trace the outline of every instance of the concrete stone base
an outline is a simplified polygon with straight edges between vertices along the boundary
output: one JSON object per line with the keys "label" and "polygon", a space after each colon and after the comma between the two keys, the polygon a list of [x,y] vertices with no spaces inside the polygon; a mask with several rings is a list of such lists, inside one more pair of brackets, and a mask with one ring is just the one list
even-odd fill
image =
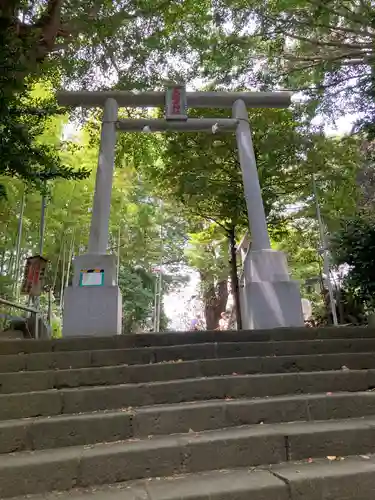
{"label": "concrete stone base", "polygon": [[281,252],[268,249],[264,250],[250,251],[246,256],[244,264],[244,282],[241,292],[241,309],[243,329],[269,329],[283,327],[296,327],[304,325],[300,291],[298,282],[290,280],[285,255]]}
{"label": "concrete stone base", "polygon": [[300,293],[298,283],[293,281],[285,281],[283,282],[258,282],[248,283],[243,289],[244,298],[243,325],[243,329],[264,329],[284,327],[299,326],[303,326],[303,318]]}
{"label": "concrete stone base", "polygon": [[65,290],[62,337],[85,336],[110,336],[121,334],[122,304],[122,297],[118,286],[104,286],[100,287],[69,287]]}

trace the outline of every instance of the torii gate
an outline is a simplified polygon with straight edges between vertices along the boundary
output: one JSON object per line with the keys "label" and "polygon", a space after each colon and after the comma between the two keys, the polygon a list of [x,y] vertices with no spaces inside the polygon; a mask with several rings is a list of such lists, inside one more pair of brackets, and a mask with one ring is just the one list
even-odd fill
{"label": "torii gate", "polygon": [[[65,290],[63,321],[63,336],[107,336],[121,333],[122,307],[121,294],[118,287],[115,256],[107,254],[112,185],[117,131],[133,132],[188,131],[207,131],[214,134],[217,130],[235,130],[252,242],[244,263],[244,286],[241,299],[243,328],[260,329],[303,325],[301,298],[298,284],[290,279],[285,254],[271,249],[252,141],[247,108],[287,108],[291,101],[291,92],[245,92],[241,93],[219,92],[186,92],[183,85],[171,85],[163,92],[134,93],[119,91],[89,92],[59,92],[56,97],[60,105],[79,107],[103,107],[101,139],[88,249],[88,253],[75,258],[73,284]],[[159,107],[166,106],[166,116],[165,120],[143,119],[118,119],[118,107]],[[232,118],[224,119],[212,118],[188,119],[187,108],[232,108]]]}

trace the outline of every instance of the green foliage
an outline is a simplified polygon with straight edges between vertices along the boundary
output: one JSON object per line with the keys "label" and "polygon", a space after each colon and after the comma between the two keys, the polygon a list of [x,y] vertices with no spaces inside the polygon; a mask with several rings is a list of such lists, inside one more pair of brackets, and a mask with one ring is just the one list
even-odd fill
{"label": "green foliage", "polygon": [[374,310],[375,300],[375,268],[374,264],[375,240],[375,227],[373,223],[372,217],[365,213],[363,213],[354,217],[344,220],[339,231],[333,235],[331,244],[333,257],[337,265],[345,265],[349,266],[349,270],[346,280],[346,284],[351,292],[367,305],[370,309]]}
{"label": "green foliage", "polygon": [[151,320],[154,295],[155,280],[151,273],[145,272],[142,268],[132,269],[127,266],[121,266],[119,273],[119,286],[122,294],[123,306],[123,331],[126,333],[134,332],[136,327],[141,328],[146,326],[146,322]]}
{"label": "green foliage", "polygon": [[[35,88],[35,78],[38,72],[33,60],[28,60],[25,56],[28,46],[34,42],[34,38],[30,35],[21,41],[17,35],[11,20],[0,16],[0,85],[2,90],[0,96],[0,176],[17,177],[43,190],[45,182],[59,177],[67,179],[81,179],[87,176],[87,172],[80,168],[75,170],[65,165],[61,160],[56,148],[56,139],[52,145],[41,137],[58,115],[62,115],[63,111],[56,106],[51,91],[47,92],[44,85],[39,85],[39,89]],[[0,185],[0,196],[6,196],[4,185]],[[58,119],[61,136],[64,119]],[[63,143],[59,140],[60,145],[64,147]]]}
{"label": "green foliage", "polygon": [[217,2],[216,18],[232,20],[225,30],[219,25],[213,35],[212,49],[203,51],[202,62],[206,74],[216,80],[230,85],[234,82],[261,89],[288,88],[305,93],[310,99],[311,106],[308,110],[314,116],[317,108],[331,117],[336,117],[348,112],[363,112],[366,118],[360,120],[360,124],[373,124],[375,119],[374,94],[374,62],[375,40],[374,30],[375,16],[374,6],[372,1],[333,0],[326,2],[311,0],[265,0],[261,2],[254,0],[230,0]]}

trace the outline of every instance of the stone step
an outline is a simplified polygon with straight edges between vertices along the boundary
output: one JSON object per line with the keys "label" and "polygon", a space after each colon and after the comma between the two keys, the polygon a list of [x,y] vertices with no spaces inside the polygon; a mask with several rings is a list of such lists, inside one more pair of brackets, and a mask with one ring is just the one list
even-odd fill
{"label": "stone step", "polygon": [[348,368],[354,370],[375,368],[375,353],[338,353],[336,354],[319,354],[292,356],[228,358],[159,363],[143,365],[123,365],[99,367],[53,370],[0,373],[0,394],[14,393],[89,386],[113,385],[128,383],[142,383],[154,381],[164,381],[190,378],[237,374],[274,373],[286,373],[304,371],[314,371],[337,370]]}
{"label": "stone step", "polygon": [[[355,455],[371,453],[375,452],[375,418],[368,418],[348,421],[313,422],[260,425],[187,434],[178,434],[166,437],[154,437],[143,440],[130,440],[123,442],[36,451],[32,452],[22,452],[0,457],[0,498],[46,492],[54,490],[67,490],[77,486],[82,487],[185,473],[195,473],[205,471],[241,467],[259,466],[263,464],[276,464],[287,461],[303,460],[310,457],[317,457]],[[281,474],[274,471],[283,470],[275,468],[272,473]]]}
{"label": "stone step", "polygon": [[177,380],[139,384],[122,384],[113,386],[85,387],[70,389],[39,391],[26,393],[0,394],[0,420],[5,420],[30,417],[68,414],[142,406],[230,398],[236,399],[308,393],[366,391],[375,388],[375,370],[340,370],[342,371],[308,372],[281,374],[238,375]]}
{"label": "stone step", "polygon": [[0,453],[10,453],[19,451],[45,449],[118,441],[133,438],[146,438],[151,435],[163,435],[211,430],[247,425],[302,421],[357,418],[367,416],[375,416],[375,392],[359,392],[357,393],[345,393],[306,395],[236,400],[219,400],[135,408],[124,411],[112,411],[17,420],[12,420],[0,422]]}
{"label": "stone step", "polygon": [[[68,492],[58,492],[30,496],[27,500],[208,500],[350,500],[373,500],[375,488],[375,458],[371,455],[344,457],[340,460],[316,459],[308,463],[304,462],[284,463],[277,466],[234,469],[187,474],[107,485],[90,488],[76,488]],[[20,497],[12,500],[21,500]]]}
{"label": "stone step", "polygon": [[143,348],[81,351],[52,352],[8,355],[0,356],[0,373],[23,371],[21,370],[36,371],[55,369],[69,369],[100,366],[111,366],[123,364],[140,364],[157,363],[182,360],[213,359],[240,357],[302,355],[340,353],[367,352],[375,352],[375,338],[365,339],[330,339],[314,340],[255,342],[232,342],[188,344],[159,347],[147,347]]}
{"label": "stone step", "polygon": [[217,342],[252,341],[268,341],[329,339],[336,338],[375,338],[375,329],[363,327],[329,327],[325,328],[286,328],[267,330],[221,331],[204,331],[180,333],[173,333],[125,335],[111,337],[87,338],[83,337],[53,340],[14,340],[0,341],[0,354],[10,354],[67,351],[94,350],[140,347],[163,346]]}

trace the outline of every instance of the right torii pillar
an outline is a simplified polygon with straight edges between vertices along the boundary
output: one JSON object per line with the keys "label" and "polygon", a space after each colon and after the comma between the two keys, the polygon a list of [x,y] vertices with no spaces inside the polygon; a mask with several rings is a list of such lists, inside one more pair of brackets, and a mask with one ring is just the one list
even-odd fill
{"label": "right torii pillar", "polygon": [[246,105],[243,100],[237,100],[233,106],[233,117],[239,121],[236,131],[236,135],[240,162],[243,177],[244,191],[247,207],[252,245],[245,258],[244,265],[244,283],[241,300],[242,306],[241,312],[243,329],[264,329],[281,327],[304,326],[301,298],[298,282],[291,280],[289,273],[285,254],[271,249],[266,220],[253,147],[251,133]]}

